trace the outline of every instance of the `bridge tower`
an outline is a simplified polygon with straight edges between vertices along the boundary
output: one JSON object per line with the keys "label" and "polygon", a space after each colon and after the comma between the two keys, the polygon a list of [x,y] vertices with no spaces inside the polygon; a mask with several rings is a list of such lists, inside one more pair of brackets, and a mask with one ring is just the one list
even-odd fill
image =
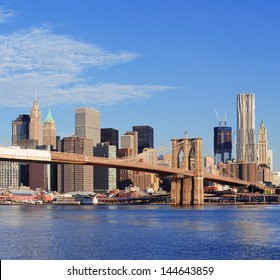
{"label": "bridge tower", "polygon": [[186,170],[194,171],[194,177],[180,176],[172,179],[171,188],[171,203],[174,205],[200,205],[204,204],[203,177],[202,154],[202,138],[195,138],[189,139],[185,138],[183,139],[172,139],[172,167],[185,169]]}

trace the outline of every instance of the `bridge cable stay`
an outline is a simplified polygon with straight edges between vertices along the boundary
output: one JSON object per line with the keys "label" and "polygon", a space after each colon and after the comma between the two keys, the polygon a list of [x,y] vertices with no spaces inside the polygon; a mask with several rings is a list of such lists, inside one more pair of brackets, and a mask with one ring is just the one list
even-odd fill
{"label": "bridge cable stay", "polygon": [[[176,150],[181,147],[181,143],[179,142],[173,146],[172,147],[171,143],[166,144],[160,147],[155,149],[156,150],[156,154],[157,156],[159,155],[172,154],[173,151]],[[143,153],[139,153],[141,154],[127,156],[122,158],[121,159],[121,160],[126,161],[139,161],[143,155]],[[239,180],[240,178],[237,177],[233,172],[228,169],[226,174],[223,170],[224,169],[220,170],[219,169],[219,173],[222,176]],[[211,150],[204,144],[203,143],[203,148],[206,148],[207,151]],[[194,140],[191,143],[196,141]],[[212,154],[212,152],[209,153]]]}
{"label": "bridge cable stay", "polygon": [[[231,178],[240,180],[240,178],[236,176],[233,172],[228,169],[227,168],[227,173],[224,172],[222,168],[222,170],[218,169],[218,166],[217,169],[219,172],[220,173],[222,173],[222,176]],[[206,147],[206,150],[209,151],[209,150],[208,146],[207,146],[203,144],[203,147]],[[215,155],[212,157],[218,161],[218,159]]]}
{"label": "bridge cable stay", "polygon": [[[173,151],[176,150],[181,147],[182,144],[180,142],[172,146],[171,142],[160,147],[155,149],[156,153],[156,156],[163,155],[163,156],[168,154],[172,155]],[[127,161],[138,161],[143,155],[143,153],[139,153],[141,154],[127,156],[120,158],[120,160]],[[193,143],[196,141],[194,140],[190,142]],[[158,162],[157,160],[157,164],[159,164]]]}
{"label": "bridge cable stay", "polygon": [[[170,144],[171,143],[167,144],[166,144],[160,147],[155,149],[156,156],[168,154],[172,154],[172,148]],[[127,161],[136,161],[142,158],[144,153],[140,153],[135,155],[131,155],[120,158],[120,160]]]}

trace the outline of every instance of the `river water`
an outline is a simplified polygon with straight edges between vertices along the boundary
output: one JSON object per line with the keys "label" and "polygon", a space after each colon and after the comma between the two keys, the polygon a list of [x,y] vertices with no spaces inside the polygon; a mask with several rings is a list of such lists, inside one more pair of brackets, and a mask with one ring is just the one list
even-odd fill
{"label": "river water", "polygon": [[245,260],[280,259],[280,205],[246,205],[240,206],[226,205],[207,205],[199,207],[174,207],[167,205],[133,205],[101,206],[41,205],[39,206],[0,206],[0,259],[37,260],[104,260],[116,260],[120,259],[133,260],[216,260]]}

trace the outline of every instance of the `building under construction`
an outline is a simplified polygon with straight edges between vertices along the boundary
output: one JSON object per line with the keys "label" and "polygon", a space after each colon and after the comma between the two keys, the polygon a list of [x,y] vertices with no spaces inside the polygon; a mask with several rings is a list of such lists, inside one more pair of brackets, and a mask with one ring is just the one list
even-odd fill
{"label": "building under construction", "polygon": [[214,160],[215,165],[222,162],[224,163],[228,160],[232,160],[232,128],[227,126],[226,123],[226,117],[224,121],[221,121],[218,116],[219,121],[219,125],[218,127],[214,127]]}

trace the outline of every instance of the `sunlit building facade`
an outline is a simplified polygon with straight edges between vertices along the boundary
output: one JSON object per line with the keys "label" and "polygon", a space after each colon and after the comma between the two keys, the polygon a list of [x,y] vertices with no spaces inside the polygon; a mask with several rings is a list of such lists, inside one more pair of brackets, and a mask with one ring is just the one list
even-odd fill
{"label": "sunlit building facade", "polygon": [[236,153],[237,161],[248,162],[256,162],[257,158],[256,132],[255,125],[255,94],[245,93],[247,94],[238,94],[237,97],[237,136]]}

